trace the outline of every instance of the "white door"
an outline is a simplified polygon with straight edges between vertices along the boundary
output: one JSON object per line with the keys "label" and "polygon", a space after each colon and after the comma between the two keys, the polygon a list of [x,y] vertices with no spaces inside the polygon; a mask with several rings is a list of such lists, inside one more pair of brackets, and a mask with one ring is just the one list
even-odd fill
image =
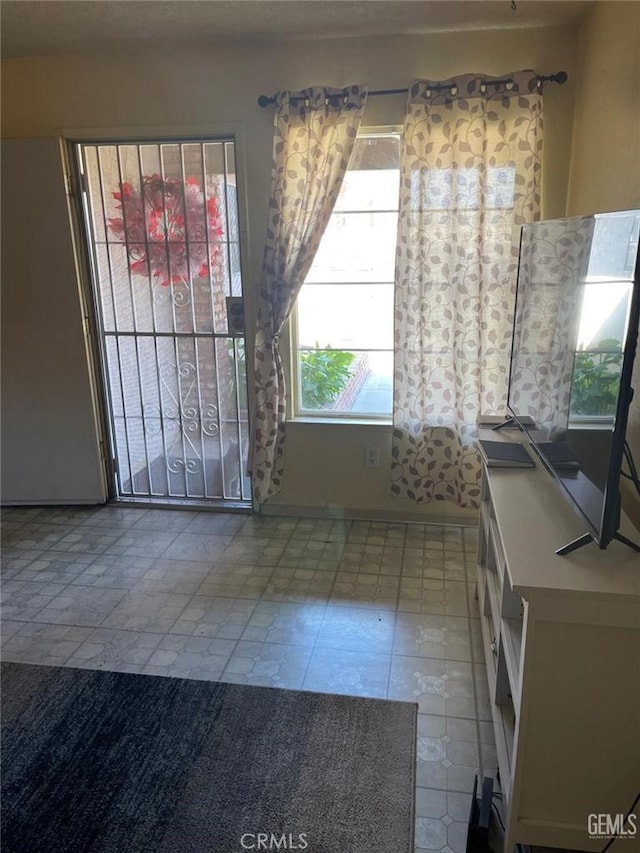
{"label": "white door", "polygon": [[2,142],[2,498],[3,504],[98,503],[106,499],[95,404],[89,367],[88,346],[76,270],[60,142],[52,138],[35,139],[7,139]]}

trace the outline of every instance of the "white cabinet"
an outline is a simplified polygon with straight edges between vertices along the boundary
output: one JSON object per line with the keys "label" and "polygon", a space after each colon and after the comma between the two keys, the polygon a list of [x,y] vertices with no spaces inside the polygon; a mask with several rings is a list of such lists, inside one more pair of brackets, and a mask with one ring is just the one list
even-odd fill
{"label": "white cabinet", "polygon": [[[614,541],[605,552],[592,544],[561,558],[554,550],[585,532],[583,525],[548,473],[538,463],[535,469],[484,469],[477,577],[483,639],[506,821],[505,852],[509,853],[516,842],[579,850],[601,850],[605,842],[588,837],[589,813],[626,813],[640,789],[640,555]],[[632,539],[640,536],[625,520],[623,529]],[[622,842],[629,853],[637,842]]]}

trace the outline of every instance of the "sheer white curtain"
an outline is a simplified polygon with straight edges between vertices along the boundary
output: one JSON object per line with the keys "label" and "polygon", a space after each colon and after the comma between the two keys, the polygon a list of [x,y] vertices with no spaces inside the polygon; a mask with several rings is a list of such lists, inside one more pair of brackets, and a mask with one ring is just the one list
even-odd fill
{"label": "sheer white curtain", "polygon": [[505,412],[520,225],[538,218],[542,151],[542,94],[533,71],[508,74],[509,84],[496,85],[473,74],[447,80],[444,91],[428,81],[417,81],[410,89],[404,128],[396,274],[395,325],[394,422],[392,456],[392,493],[420,502],[446,500],[470,509],[479,506],[479,460],[475,444],[477,415]]}
{"label": "sheer white curtain", "polygon": [[277,95],[273,150],[272,190],[269,206],[266,240],[258,300],[255,348],[255,383],[256,397],[252,469],[254,498],[261,503],[279,489],[283,472],[286,388],[278,344],[278,339],[312,263],[338,196],[358,132],[367,97],[367,87],[353,86],[346,89],[311,88],[299,93],[282,92]]}

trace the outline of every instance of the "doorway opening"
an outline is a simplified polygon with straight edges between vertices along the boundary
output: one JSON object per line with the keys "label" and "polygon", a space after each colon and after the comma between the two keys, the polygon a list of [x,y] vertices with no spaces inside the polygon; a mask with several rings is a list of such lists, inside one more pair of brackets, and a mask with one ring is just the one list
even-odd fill
{"label": "doorway opening", "polygon": [[112,490],[115,499],[173,503],[218,503],[223,507],[250,507],[250,482],[246,472],[249,436],[236,159],[233,138],[194,141],[94,142],[75,145],[90,266],[108,437],[110,446]]}

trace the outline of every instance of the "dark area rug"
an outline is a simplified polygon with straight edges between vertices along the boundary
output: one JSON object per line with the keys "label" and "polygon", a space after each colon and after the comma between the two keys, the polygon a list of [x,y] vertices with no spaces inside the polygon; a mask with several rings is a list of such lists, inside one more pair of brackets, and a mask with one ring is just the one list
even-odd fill
{"label": "dark area rug", "polygon": [[[2,853],[241,853],[247,849],[306,850],[310,853],[412,853],[416,723],[417,706],[406,703],[152,676],[6,663],[2,665]],[[270,846],[257,847],[262,832]]]}

